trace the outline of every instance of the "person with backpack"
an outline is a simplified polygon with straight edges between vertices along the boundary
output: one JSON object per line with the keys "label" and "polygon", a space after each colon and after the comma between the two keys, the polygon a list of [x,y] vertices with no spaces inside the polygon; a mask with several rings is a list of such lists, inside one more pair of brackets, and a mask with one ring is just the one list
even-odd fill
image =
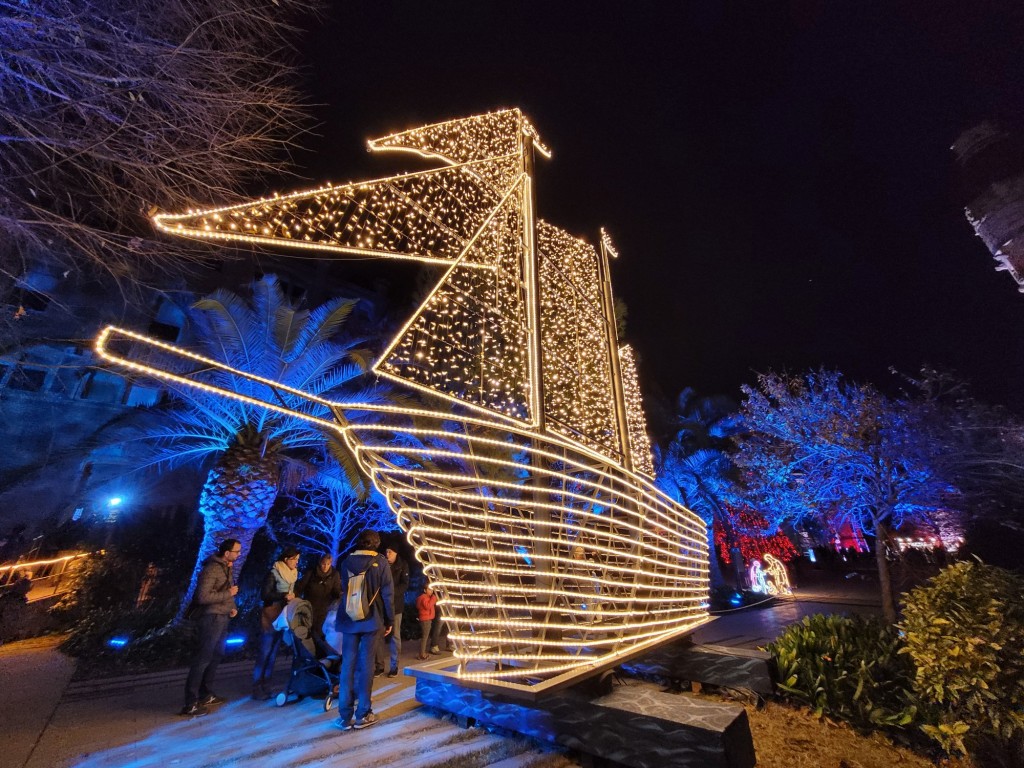
{"label": "person with backpack", "polygon": [[337,613],[336,627],[342,636],[342,665],[340,671],[337,726],[344,730],[367,728],[378,721],[377,715],[372,712],[371,697],[374,667],[374,655],[378,633],[383,630],[385,638],[391,632],[394,624],[394,591],[391,570],[387,558],[379,553],[380,537],[376,531],[366,529],[356,538],[356,549],[342,563],[339,569],[342,580],[342,602]]}

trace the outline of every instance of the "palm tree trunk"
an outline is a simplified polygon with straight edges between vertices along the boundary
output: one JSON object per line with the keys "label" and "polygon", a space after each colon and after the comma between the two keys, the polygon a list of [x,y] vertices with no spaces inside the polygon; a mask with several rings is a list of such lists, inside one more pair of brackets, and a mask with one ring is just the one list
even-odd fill
{"label": "palm tree trunk", "polygon": [[708,553],[709,574],[710,586],[713,591],[717,587],[723,587],[725,584],[718,557],[714,533],[713,524],[707,524],[707,531]]}
{"label": "palm tree trunk", "polygon": [[265,456],[260,445],[234,443],[224,454],[208,475],[199,500],[199,508],[204,520],[204,534],[190,582],[174,622],[180,621],[191,602],[204,561],[215,552],[220,542],[228,538],[236,539],[241,543],[242,553],[234,565],[234,579],[238,579],[256,533],[265,523],[278,493],[279,467],[275,458]]}

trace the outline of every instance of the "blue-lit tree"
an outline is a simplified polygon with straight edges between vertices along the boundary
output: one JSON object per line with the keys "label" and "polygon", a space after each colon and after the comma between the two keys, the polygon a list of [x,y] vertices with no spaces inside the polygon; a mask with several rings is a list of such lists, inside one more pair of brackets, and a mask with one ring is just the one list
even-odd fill
{"label": "blue-lit tree", "polygon": [[797,523],[806,518],[845,520],[874,538],[884,616],[894,622],[896,614],[887,556],[891,532],[908,520],[928,521],[933,512],[945,507],[955,490],[940,471],[942,449],[928,432],[921,403],[910,398],[890,399],[870,385],[859,385],[844,379],[838,372],[819,370],[798,377],[771,373],[758,376],[757,386],[743,386],[746,398],[741,408],[746,430],[737,440],[739,448],[734,460],[742,468],[749,497],[775,525],[785,520]]}
{"label": "blue-lit tree", "polygon": [[[204,534],[193,575],[183,606],[188,604],[202,562],[225,536],[241,540],[243,552],[235,567],[240,572],[254,535],[264,525],[281,487],[293,487],[319,473],[324,465],[315,461],[328,446],[337,449],[330,452],[351,489],[361,483],[353,460],[336,440],[327,445],[324,434],[311,423],[192,388],[173,388],[174,399],[168,408],[150,415],[149,423],[136,431],[135,439],[150,450],[148,465],[212,464],[198,502],[204,521]],[[336,298],[308,311],[291,305],[274,275],[254,282],[248,299],[221,289],[195,303],[190,314],[197,351],[233,367],[319,396],[328,393],[338,401],[379,402],[385,397],[381,389],[361,378],[367,367],[367,353],[359,347],[361,340],[344,335],[345,326],[356,301]],[[265,388],[247,379],[210,372],[207,382],[250,396],[266,396]]]}
{"label": "blue-lit tree", "polygon": [[283,535],[305,551],[320,555],[330,554],[336,562],[349,547],[360,531],[367,529],[382,531],[397,530],[395,515],[379,495],[367,493],[364,487],[353,487],[351,480],[337,463],[331,458],[331,454],[343,454],[345,448],[338,443],[335,436],[327,435],[327,441],[334,444],[328,455],[318,463],[320,470],[313,481],[302,485],[292,497],[292,511],[276,524],[278,536]]}
{"label": "blue-lit tree", "polygon": [[724,396],[697,396],[693,389],[687,387],[679,394],[675,419],[676,434],[665,450],[657,453],[660,463],[657,474],[659,486],[671,496],[702,517],[708,528],[709,564],[712,585],[724,584],[717,556],[713,527],[716,521],[730,534],[733,528],[728,515],[727,499],[734,493],[735,468],[726,449],[732,436],[738,433],[742,424],[736,403]]}

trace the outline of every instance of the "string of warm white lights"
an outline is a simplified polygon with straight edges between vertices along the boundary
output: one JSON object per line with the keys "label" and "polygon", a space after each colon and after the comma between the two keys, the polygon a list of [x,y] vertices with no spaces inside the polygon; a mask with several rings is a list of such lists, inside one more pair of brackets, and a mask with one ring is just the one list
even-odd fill
{"label": "string of warm white lights", "polygon": [[[666,637],[706,620],[707,556],[704,529],[688,512],[665,501],[639,475],[620,485],[621,469],[600,465],[569,441],[551,437],[540,451],[517,441],[494,441],[486,434],[471,434],[471,427],[453,428],[451,413],[437,413],[434,428],[416,427],[416,445],[395,445],[392,424],[349,425],[344,432],[361,465],[399,514],[431,583],[437,588],[464,676],[474,680],[540,679],[566,671],[569,657],[581,664],[622,654],[655,637]],[[638,496],[661,512],[664,519],[639,508]],[[473,669],[481,661],[492,665],[489,671]],[[446,441],[445,448],[435,448],[429,440]],[[528,466],[530,484],[519,477]]]}
{"label": "string of warm white lights", "polygon": [[278,196],[233,206],[155,217],[158,228],[176,235],[316,249],[324,254],[356,254],[444,263],[448,270],[374,366],[375,372],[424,394],[424,407],[340,403],[295,390],[182,349],[122,329],[107,328],[96,341],[99,354],[132,370],[219,394],[336,430],[392,508],[438,593],[463,678],[516,687],[584,671],[691,630],[707,619],[707,536],[703,521],[656,490],[634,356],[628,347],[617,348],[606,257],[618,255],[606,231],[601,230],[601,250],[534,216],[531,153],[550,154],[519,110],[500,111],[405,131],[368,142],[372,150],[411,152],[445,164],[438,169]]}
{"label": "string of warm white lights", "polygon": [[624,345],[619,348],[619,356],[627,417],[630,447],[634,469],[650,477],[654,476],[653,459],[649,437],[646,430],[646,419],[643,408],[639,384],[639,377],[634,353],[630,345]]}
{"label": "string of warm white lights", "polygon": [[767,552],[763,556],[766,568],[762,568],[760,560],[754,560],[751,564],[749,572],[752,591],[767,594],[772,596],[779,595],[791,595],[792,593],[787,571],[784,563],[773,555]]}

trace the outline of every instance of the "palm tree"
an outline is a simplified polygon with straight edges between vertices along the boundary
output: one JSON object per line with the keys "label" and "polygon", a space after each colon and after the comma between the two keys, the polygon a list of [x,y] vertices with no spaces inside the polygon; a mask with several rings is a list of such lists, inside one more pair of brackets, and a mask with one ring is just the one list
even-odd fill
{"label": "palm tree", "polygon": [[732,529],[725,501],[732,491],[735,468],[724,447],[729,438],[740,431],[742,425],[736,404],[724,396],[697,396],[693,388],[685,388],[677,398],[676,435],[660,458],[659,485],[684,505],[702,517],[708,528],[709,568],[712,585],[724,583],[716,552],[713,526],[716,519],[732,539]]}
{"label": "palm tree", "polygon": [[[197,389],[182,387],[172,389],[175,399],[165,411],[136,435],[152,449],[147,465],[212,464],[198,502],[204,521],[204,534],[182,610],[189,604],[202,563],[214,551],[217,543],[227,537],[240,540],[243,552],[235,567],[239,573],[256,532],[263,527],[282,487],[293,487],[317,472],[318,466],[310,460],[324,451],[325,435],[312,423]],[[200,353],[240,370],[317,395],[331,393],[332,399],[346,400],[338,391],[350,387],[366,371],[368,354],[358,347],[360,340],[343,336],[343,328],[357,301],[335,298],[311,310],[299,309],[288,300],[275,276],[267,276],[253,283],[248,300],[223,288],[196,302],[191,309],[192,334]],[[211,372],[205,381],[244,395],[265,397],[267,388],[257,382]],[[374,384],[348,394],[352,402],[379,402],[383,396]],[[335,449],[330,453],[346,465],[345,470],[351,474],[351,459]]]}

